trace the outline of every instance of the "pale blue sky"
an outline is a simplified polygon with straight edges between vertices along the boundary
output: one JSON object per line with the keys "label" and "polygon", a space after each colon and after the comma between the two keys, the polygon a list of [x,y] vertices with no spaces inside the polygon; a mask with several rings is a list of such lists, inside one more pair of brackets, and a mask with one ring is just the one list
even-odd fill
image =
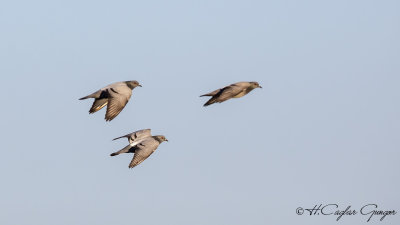
{"label": "pale blue sky", "polygon": [[[229,1],[225,0],[189,1],[9,1],[0,3],[0,74],[2,101],[1,119],[2,155],[0,159],[1,192],[0,197],[0,224],[15,225],[120,225],[131,224],[158,225],[162,224],[191,225],[339,224],[333,216],[297,216],[296,207],[310,208],[317,204],[337,203],[343,210],[350,204],[355,210],[368,203],[377,203],[382,210],[394,209],[400,211],[399,179],[400,85],[400,1],[345,0],[327,1]],[[104,120],[104,110],[92,115],[87,114],[92,102],[78,99],[112,82],[135,79],[144,86],[134,90],[132,98],[122,113],[108,124]],[[109,154],[126,146],[126,140],[110,141],[116,137],[143,128],[151,128],[154,134],[163,134],[168,138],[150,158],[133,170],[127,168],[132,155],[127,154],[111,158]],[[242,98],[204,108],[202,104],[207,100],[199,95],[238,81],[258,81],[263,87]],[[366,224],[366,216],[357,215],[340,219],[340,224]],[[380,222],[375,217],[372,224],[400,224],[399,214]]]}

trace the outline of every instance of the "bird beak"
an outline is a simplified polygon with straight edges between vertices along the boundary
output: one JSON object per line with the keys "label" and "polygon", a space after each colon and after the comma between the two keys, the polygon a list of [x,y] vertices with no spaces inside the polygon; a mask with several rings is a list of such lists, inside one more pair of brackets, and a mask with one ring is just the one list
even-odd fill
{"label": "bird beak", "polygon": [[143,86],[139,84],[138,86],[141,87]]}
{"label": "bird beak", "polygon": [[259,86],[259,88],[262,88],[262,86]]}
{"label": "bird beak", "polygon": [[165,139],[165,141],[169,142],[168,139]]}

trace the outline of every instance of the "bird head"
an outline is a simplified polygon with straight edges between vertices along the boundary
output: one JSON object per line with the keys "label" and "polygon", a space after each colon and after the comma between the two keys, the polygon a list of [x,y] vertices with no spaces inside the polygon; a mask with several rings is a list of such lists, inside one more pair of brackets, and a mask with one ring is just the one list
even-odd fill
{"label": "bird head", "polygon": [[161,135],[157,135],[156,137],[155,135],[155,139],[161,143],[165,141],[168,141],[165,136]]}
{"label": "bird head", "polygon": [[258,82],[250,82],[252,87],[255,88],[262,88],[259,84]]}
{"label": "bird head", "polygon": [[125,82],[129,88],[134,89],[132,88],[138,87],[136,86],[142,87],[139,83],[138,81],[134,80],[130,81],[127,81]]}

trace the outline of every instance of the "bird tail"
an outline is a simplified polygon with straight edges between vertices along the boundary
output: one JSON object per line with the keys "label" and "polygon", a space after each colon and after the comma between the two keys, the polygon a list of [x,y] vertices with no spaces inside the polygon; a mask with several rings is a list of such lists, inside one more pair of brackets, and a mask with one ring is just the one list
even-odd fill
{"label": "bird tail", "polygon": [[79,99],[80,100],[89,99],[87,98],[92,98],[93,96],[92,97],[93,94],[86,96]]}
{"label": "bird tail", "polygon": [[90,98],[103,98],[107,96],[101,96],[105,94],[104,91],[98,90],[100,91],[97,91],[91,94],[81,98],[78,100],[82,100]]}
{"label": "bird tail", "polygon": [[118,155],[122,153],[126,153],[129,152],[129,151],[132,146],[129,145],[120,150],[116,152],[110,154],[110,156],[114,156]]}
{"label": "bird tail", "polygon": [[86,99],[91,98],[91,95],[90,95],[83,97],[78,100],[82,100]]}
{"label": "bird tail", "polygon": [[220,89],[218,89],[216,90],[206,94],[201,95],[200,97],[209,96],[213,96],[217,94],[222,90]]}

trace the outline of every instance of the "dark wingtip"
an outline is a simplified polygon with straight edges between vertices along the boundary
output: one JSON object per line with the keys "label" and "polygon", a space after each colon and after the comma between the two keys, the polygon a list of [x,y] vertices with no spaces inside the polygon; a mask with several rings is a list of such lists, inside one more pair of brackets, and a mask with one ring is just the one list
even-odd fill
{"label": "dark wingtip", "polygon": [[110,156],[116,156],[118,154],[114,153],[111,153]]}
{"label": "dark wingtip", "polygon": [[205,107],[215,103],[215,99],[211,99],[207,101],[203,106]]}
{"label": "dark wingtip", "polygon": [[107,117],[107,114],[104,119],[107,121],[105,122],[108,122],[116,118],[118,114],[113,117]]}

